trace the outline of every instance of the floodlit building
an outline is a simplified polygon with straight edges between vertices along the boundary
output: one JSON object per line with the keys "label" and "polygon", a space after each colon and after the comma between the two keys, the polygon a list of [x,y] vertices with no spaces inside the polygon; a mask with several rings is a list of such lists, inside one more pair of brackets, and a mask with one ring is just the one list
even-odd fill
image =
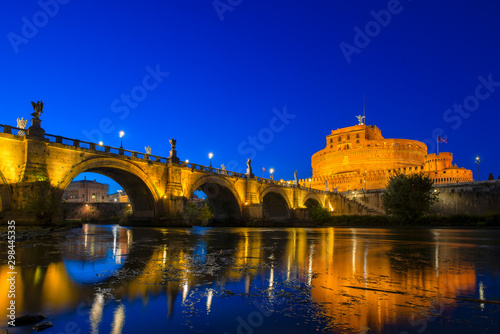
{"label": "floodlit building", "polygon": [[389,177],[395,173],[425,173],[437,184],[465,182],[473,181],[471,170],[453,165],[452,160],[452,153],[445,152],[437,154],[428,154],[426,145],[420,141],[404,139],[387,139],[382,136],[381,131],[377,126],[360,123],[354,126],[333,130],[326,138],[326,147],[312,156],[312,163],[313,175],[312,180],[301,180],[302,184],[307,184],[311,183],[313,188],[324,190],[327,183],[330,190],[342,191],[380,189],[385,188]]}
{"label": "floodlit building", "polygon": [[108,185],[106,184],[99,183],[95,180],[93,181],[87,180],[84,176],[84,180],[76,181],[71,182],[64,192],[62,199],[66,202],[94,203],[107,202],[108,200],[107,194],[108,190]]}

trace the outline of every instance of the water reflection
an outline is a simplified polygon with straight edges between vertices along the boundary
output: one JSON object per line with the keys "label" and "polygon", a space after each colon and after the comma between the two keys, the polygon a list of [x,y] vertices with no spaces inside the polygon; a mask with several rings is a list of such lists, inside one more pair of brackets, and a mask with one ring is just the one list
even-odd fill
{"label": "water reflection", "polygon": [[[84,332],[99,333],[122,333],[167,328],[175,332],[198,330],[234,333],[259,327],[262,332],[380,332],[417,331],[425,328],[428,332],[471,329],[479,323],[486,325],[499,320],[499,306],[490,301],[500,301],[499,268],[495,261],[500,253],[498,243],[499,231],[348,229],[260,229],[238,228],[225,229],[205,228],[183,229],[131,229],[115,226],[84,225],[82,229],[55,238],[26,242],[18,250],[21,262],[18,268],[16,298],[17,314],[42,313],[51,317],[56,332],[72,321]],[[0,292],[6,296],[8,289],[6,281],[8,269],[5,265],[0,268],[1,277]],[[29,328],[15,328],[11,332],[30,332]],[[1,298],[0,307],[5,310],[7,301]]]}

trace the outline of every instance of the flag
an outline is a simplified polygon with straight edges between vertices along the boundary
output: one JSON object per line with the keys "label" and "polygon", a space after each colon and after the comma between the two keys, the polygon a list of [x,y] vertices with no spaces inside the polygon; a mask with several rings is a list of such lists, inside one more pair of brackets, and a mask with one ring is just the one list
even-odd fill
{"label": "flag", "polygon": [[437,138],[437,142],[440,143],[446,143],[444,144],[448,143],[447,139],[442,137],[438,135]]}
{"label": "flag", "polygon": [[266,172],[266,170],[263,166],[262,171],[262,172]]}

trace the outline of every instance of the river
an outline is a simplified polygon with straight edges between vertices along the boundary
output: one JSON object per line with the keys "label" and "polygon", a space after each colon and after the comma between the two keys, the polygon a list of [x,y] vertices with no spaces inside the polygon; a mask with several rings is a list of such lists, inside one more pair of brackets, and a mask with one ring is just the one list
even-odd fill
{"label": "river", "polygon": [[[336,228],[139,228],[86,224],[81,228],[16,243],[16,314],[43,314],[54,326],[44,333],[261,333],[489,333],[497,333],[500,319],[500,230]],[[0,268],[0,307],[5,315],[8,305],[9,271],[5,254]],[[31,326],[8,328],[9,333],[31,333]],[[0,326],[6,328],[8,319],[3,315]],[[1,244],[2,254],[6,253],[6,244]]]}

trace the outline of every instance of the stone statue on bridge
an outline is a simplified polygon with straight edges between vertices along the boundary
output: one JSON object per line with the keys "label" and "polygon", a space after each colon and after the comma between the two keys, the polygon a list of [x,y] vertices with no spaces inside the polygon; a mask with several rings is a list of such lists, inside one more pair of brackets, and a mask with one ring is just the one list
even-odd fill
{"label": "stone statue on bridge", "polygon": [[[17,120],[17,128],[24,129],[26,129],[25,128],[27,124],[27,120],[24,120],[24,118],[19,119],[18,117]],[[18,135],[23,136],[25,135],[25,131],[19,131]]]}
{"label": "stone statue on bridge", "polygon": [[294,184],[297,185],[298,185],[297,170],[294,172]]}
{"label": "stone statue on bridge", "polygon": [[328,181],[327,179],[325,182],[325,191],[329,192],[329,188]]}
{"label": "stone statue on bridge", "polygon": [[37,101],[37,103],[36,103],[32,101],[31,100],[31,104],[34,110],[34,113],[30,114],[35,117],[33,118],[39,119],[39,117],[43,111],[43,105],[44,107],[43,101]]}
{"label": "stone statue on bridge", "polygon": [[221,170],[225,171],[226,170],[226,166],[223,164],[221,164]]}
{"label": "stone statue on bridge", "polygon": [[145,149],[147,155],[151,155],[151,147],[150,146],[146,146]]}
{"label": "stone statue on bridge", "polygon": [[252,172],[251,164],[251,160],[249,157],[247,161],[247,166],[246,175],[251,178],[254,176]]}
{"label": "stone statue on bridge", "polygon": [[177,153],[175,149],[176,147],[176,139],[172,138],[169,141],[171,145],[170,155],[169,157],[170,161],[174,163],[177,163],[181,160],[177,157]]}
{"label": "stone statue on bridge", "polygon": [[172,138],[169,140],[169,141],[171,145],[171,149],[174,151],[175,151],[176,145],[176,139]]}

